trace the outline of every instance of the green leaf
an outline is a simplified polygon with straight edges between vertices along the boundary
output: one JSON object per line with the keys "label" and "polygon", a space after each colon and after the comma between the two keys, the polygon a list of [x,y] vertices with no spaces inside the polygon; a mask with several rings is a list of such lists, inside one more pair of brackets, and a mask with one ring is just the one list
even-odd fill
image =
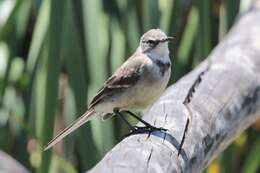
{"label": "green leaf", "polygon": [[197,55],[195,64],[196,64],[207,56],[212,48],[211,31],[211,1],[197,1],[197,7],[199,11],[199,31],[197,39],[198,39],[197,48]]}
{"label": "green leaf", "polygon": [[154,28],[158,28],[159,24],[159,17],[160,17],[159,13],[159,9],[158,0],[144,0],[142,1],[143,13],[143,24],[144,32],[145,32],[150,29]]}
{"label": "green leaf", "polygon": [[239,7],[240,1],[234,0],[224,0],[222,4],[221,2],[220,8],[219,23],[219,40],[221,40],[223,38],[234,23],[237,15],[239,11]]}
{"label": "green leaf", "polygon": [[254,142],[250,148],[250,150],[245,159],[245,162],[242,169],[242,173],[256,173],[260,168],[260,141],[259,134],[256,135],[258,135],[258,139]]}
{"label": "green leaf", "polygon": [[174,70],[173,68],[174,73],[172,74],[174,74],[173,78],[176,80],[192,69],[192,63],[191,63],[193,56],[191,56],[191,53],[196,41],[196,35],[198,31],[198,24],[199,18],[198,11],[197,9],[193,7],[190,12],[189,15],[187,24],[185,28],[185,30],[182,37],[181,36],[181,41],[178,49],[177,56],[176,64]]}
{"label": "green leaf", "polygon": [[[88,90],[91,94],[90,99],[92,98],[94,93],[102,86],[105,80],[106,75],[105,52],[107,46],[108,40],[107,33],[105,29],[107,27],[106,23],[107,19],[104,15],[101,4],[102,5],[100,0],[93,1],[83,1],[83,15],[85,31],[85,39],[86,45],[87,59],[88,67],[90,72],[90,81]],[[111,148],[114,142],[112,137],[113,133],[112,122],[108,121],[103,123],[99,120],[92,120],[91,123],[92,127],[95,132],[95,135],[93,135],[93,139],[100,153],[104,154],[107,148]],[[84,160],[81,161],[84,162]]]}
{"label": "green leaf", "polygon": [[6,68],[5,67],[4,78],[0,87],[0,105],[3,97],[4,97],[5,89],[7,87],[9,80],[10,76],[10,72],[12,64],[13,58],[19,54],[23,50],[21,50],[23,46],[23,41],[25,34],[29,17],[32,0],[25,1],[21,0],[18,0],[15,5],[11,13],[6,22],[3,26],[0,31],[0,40],[5,40],[9,48],[9,56]]}
{"label": "green leaf", "polygon": [[[36,112],[37,119],[36,122],[36,129],[37,135],[41,143],[45,144],[52,138],[54,125],[55,115],[57,107],[58,91],[58,85],[60,66],[60,52],[63,15],[63,6],[64,4],[57,0],[55,1],[50,1],[50,24],[48,30],[48,37],[45,43],[45,52],[42,57],[43,59],[40,70],[38,72],[37,81],[36,79],[37,85],[36,89],[37,91],[38,109]],[[41,165],[36,172],[41,172],[43,173],[48,172],[50,163],[51,155],[51,149],[42,153],[42,160]]]}
{"label": "green leaf", "polygon": [[33,73],[33,72],[36,67],[37,62],[40,58],[40,54],[42,50],[43,45],[46,38],[47,33],[49,25],[50,15],[50,7],[49,2],[48,0],[44,0],[41,5],[39,14],[38,15],[35,27],[33,33],[32,41],[31,42],[29,51],[28,55],[27,66],[27,70],[30,74]]}
{"label": "green leaf", "polygon": [[[62,52],[65,59],[65,65],[68,71],[69,79],[70,84],[75,98],[76,110],[77,108],[76,114],[79,116],[83,114],[87,109],[87,83],[86,79],[87,71],[87,66],[85,58],[85,48],[82,43],[82,37],[79,32],[76,24],[81,22],[77,20],[77,13],[73,7],[71,1],[67,0],[66,3],[66,11],[64,23],[63,40],[63,48]],[[95,164],[98,159],[99,154],[95,145],[94,146],[93,137],[89,123],[86,125],[80,128],[80,134],[78,134],[78,142],[79,146],[78,149],[80,154],[81,160],[84,160],[84,169],[89,168]],[[87,157],[88,155],[92,155],[92,157]]]}

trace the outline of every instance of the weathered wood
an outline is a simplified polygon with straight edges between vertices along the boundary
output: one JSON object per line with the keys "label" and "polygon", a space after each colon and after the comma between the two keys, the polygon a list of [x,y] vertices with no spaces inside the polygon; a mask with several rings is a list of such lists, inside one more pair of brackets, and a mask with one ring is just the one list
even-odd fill
{"label": "weathered wood", "polygon": [[0,172],[3,173],[1,172],[5,173],[3,172],[10,173],[29,173],[29,172],[25,167],[15,160],[10,156],[2,151],[0,149]]}
{"label": "weathered wood", "polygon": [[[213,51],[207,59],[191,72],[172,86],[168,88],[161,98],[157,101],[143,119],[158,127],[163,127],[169,129],[173,138],[171,138],[173,145],[169,141],[170,137],[158,132],[151,135],[143,134],[134,135],[126,138],[118,144],[89,172],[94,173],[108,172],[118,173],[139,172],[137,173],[154,172],[169,173],[178,172],[201,172],[208,164],[213,159],[231,143],[235,137],[248,127],[260,117],[260,9],[259,6],[252,9],[241,17],[226,37]],[[177,157],[177,149],[181,140],[187,118],[189,114],[188,108],[191,111],[192,117],[181,154]],[[189,94],[189,100],[185,107],[183,102]]]}

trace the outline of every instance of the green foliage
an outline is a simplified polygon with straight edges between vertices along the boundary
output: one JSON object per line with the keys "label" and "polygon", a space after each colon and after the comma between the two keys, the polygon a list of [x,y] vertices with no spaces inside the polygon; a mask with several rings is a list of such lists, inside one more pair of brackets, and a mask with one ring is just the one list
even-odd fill
{"label": "green foliage", "polygon": [[[228,31],[233,24],[239,11],[240,2],[235,0],[215,1],[147,0],[135,0],[131,1],[123,0],[79,0],[75,1],[69,0],[62,1],[54,0],[18,0],[14,1],[2,0],[0,4],[0,147],[7,152],[33,172],[56,172],[60,170],[67,172],[82,172],[92,167],[121,139],[126,130],[125,126],[119,123],[116,117],[105,121],[95,120],[82,127],[59,144],[55,146],[55,150],[42,151],[42,147],[59,131],[87,109],[87,104],[105,80],[122,62],[134,52],[138,45],[140,35],[151,28],[162,28],[168,35],[176,37],[170,47],[171,57],[174,63],[171,83],[190,71],[193,67],[205,58],[216,44]],[[259,170],[259,152],[253,151],[260,151],[256,130],[251,129],[250,137],[239,147],[234,144],[227,149],[220,158],[219,165],[221,172],[241,172],[252,173]],[[8,14],[4,14],[2,9],[7,9]],[[244,158],[238,157],[236,153],[240,153]]]}

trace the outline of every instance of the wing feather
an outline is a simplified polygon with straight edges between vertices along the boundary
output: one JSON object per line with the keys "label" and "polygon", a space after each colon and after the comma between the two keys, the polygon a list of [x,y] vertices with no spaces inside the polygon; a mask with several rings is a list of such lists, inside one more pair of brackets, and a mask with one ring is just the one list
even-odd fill
{"label": "wing feather", "polygon": [[132,63],[130,64],[125,64],[120,67],[104,84],[104,86],[98,91],[96,95],[92,100],[90,104],[90,108],[91,108],[101,101],[103,98],[115,92],[116,90],[128,88],[136,84],[136,83],[140,78],[140,72],[142,64],[138,61],[132,61]]}

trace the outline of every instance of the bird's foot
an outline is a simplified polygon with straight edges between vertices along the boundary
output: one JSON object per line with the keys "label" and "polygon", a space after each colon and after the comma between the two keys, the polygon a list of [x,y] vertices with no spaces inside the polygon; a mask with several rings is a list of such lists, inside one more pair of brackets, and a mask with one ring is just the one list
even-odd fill
{"label": "bird's foot", "polygon": [[167,131],[167,129],[160,127],[159,128],[151,125],[146,124],[145,126],[131,126],[133,127],[130,132],[131,133],[126,134],[125,137],[132,135],[138,134],[147,133],[150,135],[152,132],[157,131]]}
{"label": "bird's foot", "polygon": [[[148,133],[150,137],[150,134],[155,131],[168,131],[167,129],[160,127],[159,128],[154,126],[147,122],[143,120],[133,113],[129,111],[121,111],[120,113],[118,109],[116,109],[115,108],[114,113],[119,116],[122,121],[126,123],[130,130],[130,133],[126,134],[125,137],[136,134]],[[126,113],[133,117],[141,122],[144,126],[132,126],[122,114],[122,113]]]}

